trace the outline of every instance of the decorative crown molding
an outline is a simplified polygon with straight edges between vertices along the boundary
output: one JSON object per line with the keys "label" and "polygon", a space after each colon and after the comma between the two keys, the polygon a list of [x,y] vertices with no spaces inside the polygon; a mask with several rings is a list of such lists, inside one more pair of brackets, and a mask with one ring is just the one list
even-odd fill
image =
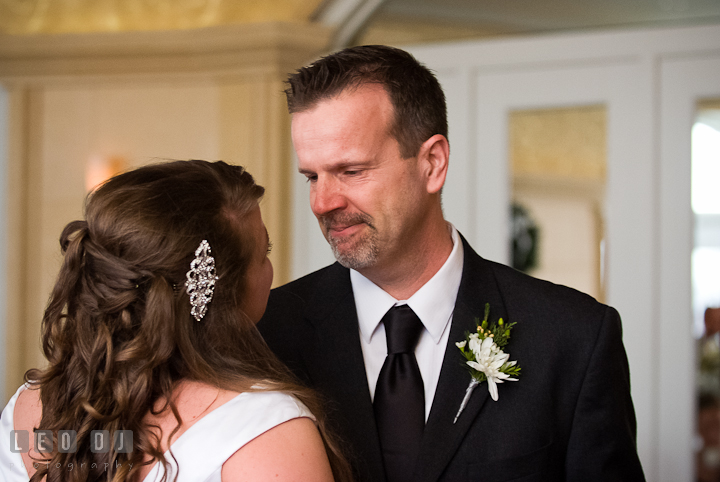
{"label": "decorative crown molding", "polygon": [[303,23],[272,22],[252,24],[219,26],[188,30],[145,31],[25,36],[0,35],[0,82],[39,80],[43,78],[109,76],[147,74],[237,74],[251,70],[288,72],[311,60],[325,49],[330,41],[332,29],[317,24]]}

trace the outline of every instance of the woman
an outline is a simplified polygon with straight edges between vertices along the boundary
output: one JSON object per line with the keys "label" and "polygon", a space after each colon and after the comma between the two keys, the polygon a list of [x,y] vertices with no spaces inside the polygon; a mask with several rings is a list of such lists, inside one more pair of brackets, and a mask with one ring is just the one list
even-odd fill
{"label": "woman", "polygon": [[[219,481],[302,480],[325,481],[349,479],[349,468],[325,429],[315,397],[295,383],[283,365],[272,355],[254,326],[265,310],[273,274],[268,255],[271,246],[257,205],[264,191],[243,168],[221,162],[179,161],[143,167],[114,177],[88,196],[84,220],[68,223],[60,238],[64,261],[43,319],[42,340],[49,367],[27,371],[25,384],[6,407],[0,423],[0,464],[10,481],[77,481],[208,480]],[[9,430],[29,432],[33,450],[26,454],[1,445],[10,442]],[[54,435],[33,441],[34,427]],[[37,453],[52,444],[50,453]],[[132,451],[126,452],[132,435]]]}

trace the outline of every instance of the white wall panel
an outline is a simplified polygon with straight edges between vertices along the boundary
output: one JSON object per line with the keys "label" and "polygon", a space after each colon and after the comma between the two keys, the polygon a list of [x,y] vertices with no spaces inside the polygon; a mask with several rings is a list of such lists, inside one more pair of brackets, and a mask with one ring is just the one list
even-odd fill
{"label": "white wall panel", "polygon": [[[467,72],[471,87],[465,96],[448,95],[451,118],[451,168],[464,165],[465,169],[448,177],[446,201],[454,206],[452,215],[471,221],[463,229],[481,256],[503,260],[507,252],[507,214],[509,194],[508,142],[508,114],[515,109],[554,108],[601,104],[607,108],[607,184],[604,211],[606,227],[606,299],[623,314],[624,339],[631,368],[633,397],[638,421],[638,449],[649,481],[689,481],[693,479],[694,362],[690,320],[690,262],[689,143],[694,104],[699,96],[718,96],[720,73],[707,57],[714,57],[720,49],[720,27],[712,27],[575,34],[419,46],[409,49],[447,82],[442,72]],[[668,98],[679,95],[671,106]],[[476,189],[467,188],[468,178]],[[475,126],[470,132],[463,126]]]}
{"label": "white wall panel", "polygon": [[692,451],[695,399],[695,357],[693,340],[689,335],[691,331],[680,328],[692,324],[691,285],[691,254],[693,246],[693,216],[691,208],[691,129],[696,117],[697,100],[720,97],[720,51],[667,56],[660,64],[661,74],[659,132],[659,225],[660,241],[658,283],[659,287],[659,388],[659,439],[661,455],[659,466],[663,481],[686,480],[693,470]]}

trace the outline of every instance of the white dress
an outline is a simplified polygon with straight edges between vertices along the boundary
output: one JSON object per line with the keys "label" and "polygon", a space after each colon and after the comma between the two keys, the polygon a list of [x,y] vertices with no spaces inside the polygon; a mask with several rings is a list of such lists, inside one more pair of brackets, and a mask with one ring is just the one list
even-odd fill
{"label": "white dress", "polygon": [[[172,458],[169,451],[164,454],[170,464],[168,481],[172,481],[177,473],[177,482],[220,482],[222,466],[226,460],[247,443],[268,430],[284,422],[295,418],[304,417],[314,418],[308,409],[295,398],[285,393],[268,391],[242,393],[201,418],[179,437],[172,445],[172,451],[177,463]],[[15,403],[24,386],[17,391],[3,411],[0,420],[0,482],[27,482],[29,478],[20,453],[10,451],[11,436],[10,432],[14,429],[13,416]],[[143,482],[159,481],[166,468],[157,462]]]}

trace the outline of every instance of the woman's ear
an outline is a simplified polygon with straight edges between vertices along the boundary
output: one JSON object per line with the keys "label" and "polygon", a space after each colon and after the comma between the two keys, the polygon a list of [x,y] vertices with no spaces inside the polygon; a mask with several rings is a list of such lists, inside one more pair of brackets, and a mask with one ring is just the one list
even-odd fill
{"label": "woman's ear", "polygon": [[447,173],[449,158],[449,143],[446,137],[437,133],[425,141],[421,146],[418,155],[418,161],[424,171],[426,179],[426,190],[431,194],[439,192],[443,188]]}

